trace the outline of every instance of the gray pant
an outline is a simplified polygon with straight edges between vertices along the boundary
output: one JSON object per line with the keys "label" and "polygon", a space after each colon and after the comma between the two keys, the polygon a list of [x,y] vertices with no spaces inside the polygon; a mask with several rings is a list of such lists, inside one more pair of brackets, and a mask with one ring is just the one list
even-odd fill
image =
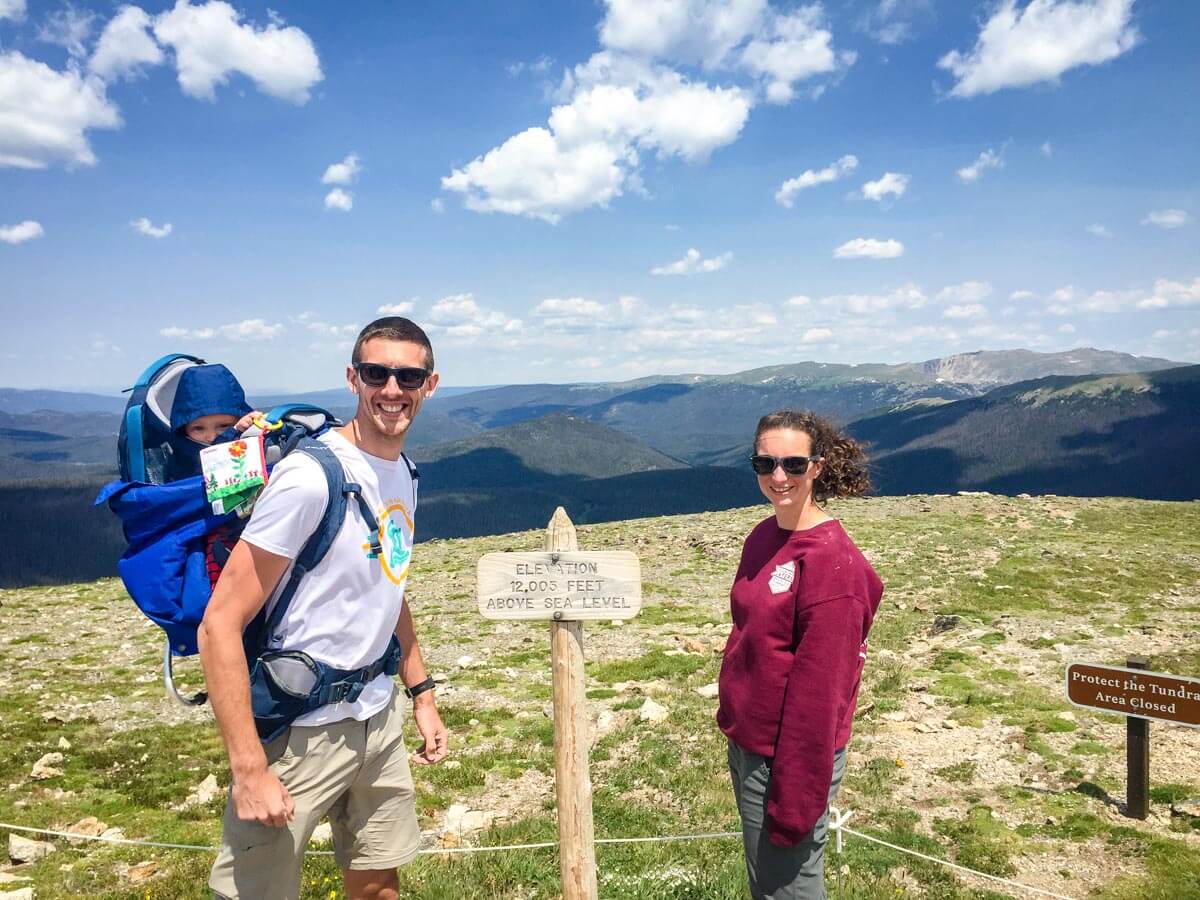
{"label": "gray pant", "polygon": [[[728,744],[728,758],[735,796],[741,820],[749,887],[753,900],[825,900],[823,861],[827,831],[828,809],[821,817],[810,834],[796,847],[779,848],[769,842],[766,825],[772,759],[751,753],[730,740]],[[832,804],[836,797],[845,766],[845,747],[835,752],[828,803]]]}

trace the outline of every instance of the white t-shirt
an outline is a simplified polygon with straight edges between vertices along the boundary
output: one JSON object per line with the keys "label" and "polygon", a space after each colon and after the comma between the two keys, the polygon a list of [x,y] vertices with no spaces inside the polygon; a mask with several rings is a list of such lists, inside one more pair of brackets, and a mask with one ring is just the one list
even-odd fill
{"label": "white t-shirt", "polygon": [[[303,577],[282,621],[267,640],[269,649],[299,650],[328,665],[348,669],[366,666],[381,657],[394,631],[402,607],[413,542],[416,485],[403,458],[392,461],[367,455],[333,430],[318,438],[342,461],[347,481],[358,483],[378,522],[382,553],[376,558],[369,557],[368,528],[355,499],[348,498],[344,523],[323,560]],[[294,560],[315,529],[327,505],[328,486],[319,464],[305,453],[292,452],[274,468],[241,538],[259,548]],[[383,674],[365,686],[356,702],[330,704],[297,718],[294,725],[319,725],[351,718],[363,720],[387,706],[393,689],[392,678]],[[290,567],[266,606],[269,613],[290,572]]]}

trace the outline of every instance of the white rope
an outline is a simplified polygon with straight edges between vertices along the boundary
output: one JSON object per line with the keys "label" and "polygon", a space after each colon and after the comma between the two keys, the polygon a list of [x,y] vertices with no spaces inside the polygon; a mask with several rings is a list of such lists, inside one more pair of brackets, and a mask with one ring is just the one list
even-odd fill
{"label": "white rope", "polygon": [[[831,806],[828,827],[835,833],[835,851],[841,855],[843,832],[906,854],[978,877],[1005,884],[1031,893],[1062,900],[1075,900],[1070,897],[978,871],[901,846],[849,828],[845,824],[852,814],[851,809],[844,812]],[[216,852],[220,848],[213,846],[170,843],[71,833],[0,822],[0,828],[61,838],[157,848]],[[596,844],[662,843],[706,839],[741,837],[741,832],[706,832],[696,834],[595,839]],[[420,850],[421,855],[460,854],[553,848],[558,846],[557,840],[537,843],[467,847],[431,848]],[[310,851],[309,855],[332,856],[332,851]]]}
{"label": "white rope", "polygon": [[[1000,877],[977,871],[957,864],[888,842],[876,837],[845,827],[843,818],[836,826],[839,833],[839,845],[841,831],[899,852],[911,855],[977,877],[1001,883],[1030,893],[1062,900],[1074,900],[1074,898]],[[836,827],[832,822],[829,827]]]}

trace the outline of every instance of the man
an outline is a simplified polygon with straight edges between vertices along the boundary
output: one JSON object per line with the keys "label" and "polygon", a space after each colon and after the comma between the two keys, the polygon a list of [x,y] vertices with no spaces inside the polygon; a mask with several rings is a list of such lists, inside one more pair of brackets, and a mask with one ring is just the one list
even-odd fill
{"label": "man", "polygon": [[[297,898],[303,854],[313,828],[326,815],[332,823],[335,853],[350,898],[389,900],[398,896],[397,866],[413,860],[419,848],[412,778],[401,736],[402,704],[387,674],[370,681],[355,700],[332,703],[300,716],[282,735],[262,745],[253,721],[242,632],[276,590],[327,507],[328,487],[319,464],[305,453],[292,453],[277,465],[215,588],[199,632],[199,647],[210,697],[229,757],[233,777],[220,850],[208,884],[219,898]],[[386,317],[367,325],[357,338],[346,378],[359,403],[352,421],[321,436],[378,520],[379,553],[370,548],[367,522],[355,502],[347,503],[346,517],[325,558],[302,578],[282,621],[269,638],[269,649],[298,650],[327,665],[349,670],[369,665],[384,653],[394,632],[403,651],[399,674],[413,701],[414,720],[425,745],[412,757],[419,764],[439,763],[447,754],[447,732],[438,713],[404,593],[412,545],[416,484],[402,452],[408,429],[438,382],[430,340],[418,325],[402,317]]]}

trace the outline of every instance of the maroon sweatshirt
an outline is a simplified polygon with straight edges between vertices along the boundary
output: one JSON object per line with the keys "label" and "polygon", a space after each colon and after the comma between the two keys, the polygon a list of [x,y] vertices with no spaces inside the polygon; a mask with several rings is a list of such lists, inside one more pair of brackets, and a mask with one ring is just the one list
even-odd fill
{"label": "maroon sweatshirt", "polygon": [[835,754],[849,739],[867,644],[867,636],[884,589],[881,580],[836,519],[797,532],[780,528],[772,515],[754,528],[747,538],[731,592],[732,631],[725,648],[719,683],[718,725],[729,739],[752,753],[773,758],[768,805],[768,837],[776,846],[795,846],[811,831],[826,808]]}

